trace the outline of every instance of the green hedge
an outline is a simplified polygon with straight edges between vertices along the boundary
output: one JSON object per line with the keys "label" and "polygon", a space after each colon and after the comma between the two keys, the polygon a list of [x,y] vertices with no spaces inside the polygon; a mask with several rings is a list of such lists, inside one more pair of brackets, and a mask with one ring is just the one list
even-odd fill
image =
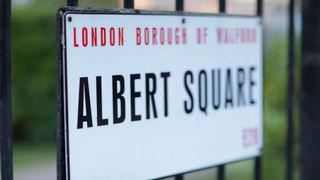
{"label": "green hedge", "polygon": [[[56,64],[56,25],[55,10],[48,11],[35,7],[37,9],[15,9],[12,20],[13,30],[12,36],[13,42],[13,48],[12,52],[13,56],[13,97],[14,137],[16,141],[34,141],[38,142],[49,141],[54,141],[55,137],[56,121],[57,116],[56,109],[56,73],[57,69]],[[284,165],[285,135],[286,125],[285,121],[286,117],[286,69],[287,59],[286,40],[283,35],[275,38],[267,38],[266,48],[265,63],[265,135],[264,174],[265,179],[283,179],[284,171]],[[247,169],[242,171],[251,171]]]}
{"label": "green hedge", "polygon": [[13,98],[14,135],[14,139],[19,141],[22,140],[41,141],[54,140],[55,136],[56,112],[56,57],[56,35],[55,14],[30,9],[30,11],[26,10],[18,10],[14,11],[12,21],[12,47]]}

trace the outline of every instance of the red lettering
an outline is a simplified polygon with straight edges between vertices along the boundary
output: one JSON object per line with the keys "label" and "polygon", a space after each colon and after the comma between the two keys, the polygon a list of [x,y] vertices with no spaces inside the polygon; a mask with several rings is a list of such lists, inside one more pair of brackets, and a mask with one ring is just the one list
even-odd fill
{"label": "red lettering", "polygon": [[115,45],[115,30],[112,26],[110,29],[110,34],[109,32],[110,38],[110,45],[113,46]]}
{"label": "red lettering", "polygon": [[93,46],[97,46],[97,28],[95,27],[93,28],[92,26],[91,31],[92,45]]}
{"label": "red lettering", "polygon": [[172,34],[172,28],[167,28],[167,36],[168,44],[171,45],[172,43],[172,37],[173,39]]}
{"label": "red lettering", "polygon": [[124,28],[118,28],[118,37],[119,39],[118,44],[119,46],[123,46],[124,44]]}
{"label": "red lettering", "polygon": [[223,29],[219,28],[217,30],[217,37],[218,43],[222,43],[222,30]]}
{"label": "red lettering", "polygon": [[141,29],[140,28],[136,28],[136,43],[138,46],[141,45]]}
{"label": "red lettering", "polygon": [[237,28],[236,31],[236,39],[237,41],[235,42],[239,42],[239,40],[241,37],[241,33],[240,29]]}
{"label": "red lettering", "polygon": [[178,38],[180,38],[179,33],[179,28],[175,28],[175,43],[178,44],[180,43],[180,39]]}
{"label": "red lettering", "polygon": [[197,28],[197,43],[200,44],[201,44],[201,29],[199,28]]}
{"label": "red lettering", "polygon": [[228,32],[227,28],[226,30],[225,28],[223,35],[224,33],[224,43],[229,43]]}
{"label": "red lettering", "polygon": [[207,28],[204,28],[203,31],[203,43],[206,44],[207,34]]}
{"label": "red lettering", "polygon": [[144,30],[144,39],[145,45],[148,45],[149,43],[149,30],[150,29],[146,28]]}
{"label": "red lettering", "polygon": [[187,32],[186,28],[182,28],[182,43],[185,44],[187,43]]}
{"label": "red lettering", "polygon": [[165,42],[165,35],[164,28],[160,28],[160,43],[162,46]]}
{"label": "red lettering", "polygon": [[101,31],[101,46],[106,46],[106,28],[102,27],[100,31]]}
{"label": "red lettering", "polygon": [[258,133],[258,129],[256,128],[245,128],[243,131],[243,147],[247,148],[248,147],[258,144],[258,137],[259,137]]}
{"label": "red lettering", "polygon": [[252,42],[255,43],[256,41],[256,30],[254,29],[252,29]]}
{"label": "red lettering", "polygon": [[76,29],[74,26],[73,30],[74,34],[74,47],[79,47],[79,44],[77,42],[76,33]]}
{"label": "red lettering", "polygon": [[82,28],[82,45],[85,47],[87,47],[88,43],[88,32],[87,28],[83,27],[85,28]]}
{"label": "red lettering", "polygon": [[152,44],[155,45],[157,44],[157,37],[156,39],[157,35],[157,29],[156,28],[152,28]]}

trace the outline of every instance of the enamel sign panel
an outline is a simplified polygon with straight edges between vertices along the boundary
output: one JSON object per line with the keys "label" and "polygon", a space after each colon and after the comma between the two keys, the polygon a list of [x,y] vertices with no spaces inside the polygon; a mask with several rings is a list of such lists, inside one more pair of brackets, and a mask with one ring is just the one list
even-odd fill
{"label": "enamel sign panel", "polygon": [[61,58],[63,103],[63,114],[66,172],[67,179],[76,180],[101,179],[153,179],[259,156],[262,150],[263,118],[263,101],[262,30],[261,19],[257,17],[246,17],[181,14],[123,14],[97,13],[93,11],[77,12],[66,12],[62,16],[62,33],[61,40],[62,54]]}

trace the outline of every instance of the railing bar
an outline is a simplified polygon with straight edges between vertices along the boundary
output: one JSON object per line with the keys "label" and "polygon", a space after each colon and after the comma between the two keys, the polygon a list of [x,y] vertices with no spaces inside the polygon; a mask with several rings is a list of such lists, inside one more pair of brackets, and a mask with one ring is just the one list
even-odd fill
{"label": "railing bar", "polygon": [[78,5],[78,0],[67,0],[67,6],[77,7]]}
{"label": "railing bar", "polygon": [[[178,11],[183,11],[184,9],[184,0],[176,0],[175,6],[175,10]],[[173,178],[176,180],[183,180],[184,178],[183,179],[183,174],[178,174],[180,175],[177,175]]]}
{"label": "railing bar", "polygon": [[[217,168],[217,180],[224,180],[225,178],[225,166],[223,165],[219,165]],[[219,0],[219,13],[226,13],[226,0]]]}
{"label": "railing bar", "polygon": [[177,11],[183,11],[184,9],[184,0],[176,0],[176,4],[175,9]]}
{"label": "railing bar", "polygon": [[176,180],[183,180],[184,178],[183,179],[183,174],[178,174],[180,175],[177,175],[173,178]]}
{"label": "railing bar", "polygon": [[256,13],[258,16],[262,16],[263,14],[263,0],[257,0],[256,9]]}
{"label": "railing bar", "polygon": [[133,9],[134,7],[134,0],[124,0],[124,8]]}
{"label": "railing bar", "polygon": [[[261,156],[254,158],[254,180],[261,180],[262,176],[262,172],[261,174],[262,168],[262,156]],[[263,0],[257,0],[256,3],[256,15],[260,16],[262,19],[263,15]]]}
{"label": "railing bar", "polygon": [[294,24],[294,0],[290,0],[289,3],[289,10],[288,8],[289,16],[289,22],[288,20],[289,25],[288,34],[289,32],[288,43],[288,82],[287,89],[288,93],[287,98],[287,129],[286,150],[286,180],[292,180],[293,164],[293,135],[294,131],[293,126],[293,117],[294,99],[293,101],[294,93],[294,74],[295,58],[295,54],[294,50],[295,46],[294,33],[295,35]]}
{"label": "railing bar", "polygon": [[219,165],[217,168],[217,180],[224,180],[225,178],[225,166],[223,165]]}
{"label": "railing bar", "polygon": [[222,13],[226,13],[226,0],[219,0],[219,12]]}
{"label": "railing bar", "polygon": [[[175,10],[178,11],[184,11],[184,0],[176,0],[175,3]],[[184,175],[183,174],[179,174],[173,177],[175,178],[173,179],[178,180],[182,180],[184,179]]]}
{"label": "railing bar", "polygon": [[254,160],[254,180],[261,180],[261,174],[262,176],[261,172],[262,166],[261,168],[262,163],[261,165],[262,162],[261,161],[262,157],[260,155],[258,158],[257,156]]}
{"label": "railing bar", "polygon": [[11,78],[11,0],[0,0],[0,105],[0,124],[1,156],[1,176],[3,180],[13,180],[12,150],[12,113]]}

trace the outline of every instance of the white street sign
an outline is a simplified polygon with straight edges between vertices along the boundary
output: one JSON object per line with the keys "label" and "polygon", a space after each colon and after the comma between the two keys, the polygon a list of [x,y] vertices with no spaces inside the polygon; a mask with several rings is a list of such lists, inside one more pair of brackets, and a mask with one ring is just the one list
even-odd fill
{"label": "white street sign", "polygon": [[152,179],[254,157],[261,155],[263,127],[263,101],[262,30],[261,19],[257,17],[247,17],[200,15],[157,15],[76,13],[68,12],[64,14],[62,42],[63,46],[63,64],[64,116],[66,145],[67,177],[72,180],[133,179]]}

